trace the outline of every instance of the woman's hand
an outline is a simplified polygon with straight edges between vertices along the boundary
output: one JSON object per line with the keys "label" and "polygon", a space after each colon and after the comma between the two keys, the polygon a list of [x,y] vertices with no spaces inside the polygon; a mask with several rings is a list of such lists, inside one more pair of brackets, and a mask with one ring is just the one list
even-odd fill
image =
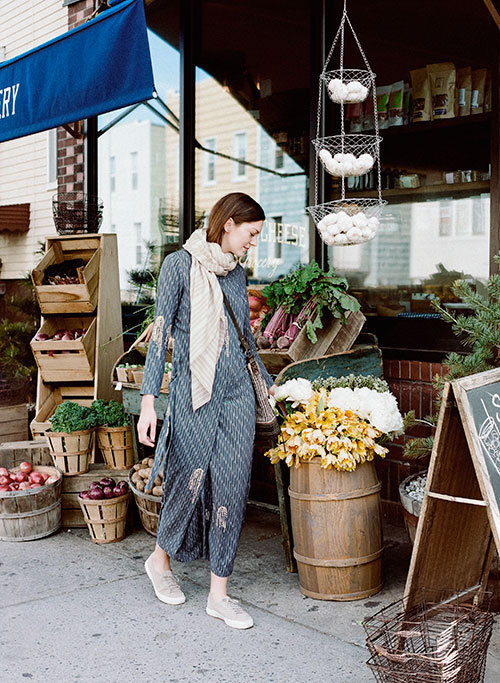
{"label": "woman's hand", "polygon": [[141,411],[137,426],[138,438],[140,443],[147,446],[154,447],[155,443],[157,417],[154,405],[154,395],[144,395],[142,398]]}
{"label": "woman's hand", "polygon": [[269,386],[268,393],[269,395],[274,396],[275,392],[277,388],[277,386],[278,385],[274,384],[270,387]]}

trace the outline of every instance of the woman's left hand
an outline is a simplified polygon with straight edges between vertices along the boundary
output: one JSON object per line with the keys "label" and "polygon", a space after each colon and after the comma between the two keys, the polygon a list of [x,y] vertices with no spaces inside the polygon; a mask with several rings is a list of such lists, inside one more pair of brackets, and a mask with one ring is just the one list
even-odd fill
{"label": "woman's left hand", "polygon": [[278,385],[274,384],[270,387],[269,386],[268,393],[269,395],[274,396],[275,392],[277,388],[277,386]]}

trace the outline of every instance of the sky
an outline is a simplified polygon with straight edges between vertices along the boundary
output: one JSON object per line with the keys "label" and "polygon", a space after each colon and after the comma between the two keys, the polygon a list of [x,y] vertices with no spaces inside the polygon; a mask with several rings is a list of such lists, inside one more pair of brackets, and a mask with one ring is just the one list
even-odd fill
{"label": "sky", "polygon": [[[157,92],[164,102],[168,91],[179,89],[180,77],[179,73],[180,63],[180,56],[178,51],[154,33],[148,29],[148,34],[153,70],[154,80]],[[140,106],[127,117],[123,122],[128,122],[142,120],[151,120],[161,125],[163,124],[162,120],[155,116],[150,110],[143,106]],[[99,116],[99,127],[101,127],[113,119],[121,110],[117,110]],[[196,73],[196,81],[198,82],[211,76],[202,70],[197,68]]]}

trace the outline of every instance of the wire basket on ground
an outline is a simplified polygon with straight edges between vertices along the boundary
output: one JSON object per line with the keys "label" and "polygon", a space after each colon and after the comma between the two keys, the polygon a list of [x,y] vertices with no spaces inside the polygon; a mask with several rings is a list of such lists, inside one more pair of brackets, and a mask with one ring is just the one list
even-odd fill
{"label": "wire basket on ground", "polygon": [[70,192],[53,195],[52,206],[53,217],[57,232],[62,235],[73,234],[78,234],[97,233],[101,225],[103,216],[103,203],[101,199],[81,192]]}
{"label": "wire basket on ground", "polygon": [[328,94],[331,100],[336,103],[341,104],[357,103],[362,102],[368,97],[370,90],[374,85],[375,79],[375,74],[369,70],[349,69],[326,71],[321,74],[321,78],[325,83]]}
{"label": "wire basket on ground", "polygon": [[336,177],[360,176],[369,172],[373,167],[375,162],[379,157],[380,144],[382,140],[381,136],[358,134],[346,134],[314,139],[312,142],[326,171]]}
{"label": "wire basket on ground", "polygon": [[380,223],[379,218],[387,202],[376,198],[353,198],[349,199],[345,198],[314,206],[308,206],[307,210],[313,219],[323,242],[331,246],[346,246],[363,243],[374,238],[377,232]]}
{"label": "wire basket on ground", "polygon": [[367,634],[367,646],[372,656],[367,663],[377,680],[389,683],[405,683],[417,680],[421,683],[476,683],[484,680],[487,651],[494,621],[493,615],[489,611],[481,609],[470,602],[461,602],[457,599],[442,601],[439,591],[426,590],[419,604],[406,611],[404,599],[395,602],[364,621],[363,625]]}

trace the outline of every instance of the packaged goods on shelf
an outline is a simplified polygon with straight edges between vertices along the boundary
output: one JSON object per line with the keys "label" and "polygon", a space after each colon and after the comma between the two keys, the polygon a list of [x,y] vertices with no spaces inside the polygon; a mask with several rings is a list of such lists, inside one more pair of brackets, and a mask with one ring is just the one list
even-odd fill
{"label": "packaged goods on shelf", "polygon": [[471,107],[471,114],[478,114],[483,113],[484,105],[487,69],[482,68],[478,69],[472,70],[472,84]]}
{"label": "packaged goods on shelf", "polygon": [[431,92],[427,70],[425,67],[410,71],[411,82],[412,86],[412,93],[413,107],[411,117],[411,122],[422,122],[431,120]]}
{"label": "packaged goods on shelf", "polygon": [[458,106],[458,116],[465,116],[470,115],[471,111],[472,78],[470,67],[464,67],[457,70],[457,84]]}
{"label": "packaged goods on shelf", "polygon": [[431,116],[433,120],[447,119],[455,117],[456,70],[454,64],[450,62],[442,62],[444,63],[430,64],[426,67],[428,75],[431,94]]}

